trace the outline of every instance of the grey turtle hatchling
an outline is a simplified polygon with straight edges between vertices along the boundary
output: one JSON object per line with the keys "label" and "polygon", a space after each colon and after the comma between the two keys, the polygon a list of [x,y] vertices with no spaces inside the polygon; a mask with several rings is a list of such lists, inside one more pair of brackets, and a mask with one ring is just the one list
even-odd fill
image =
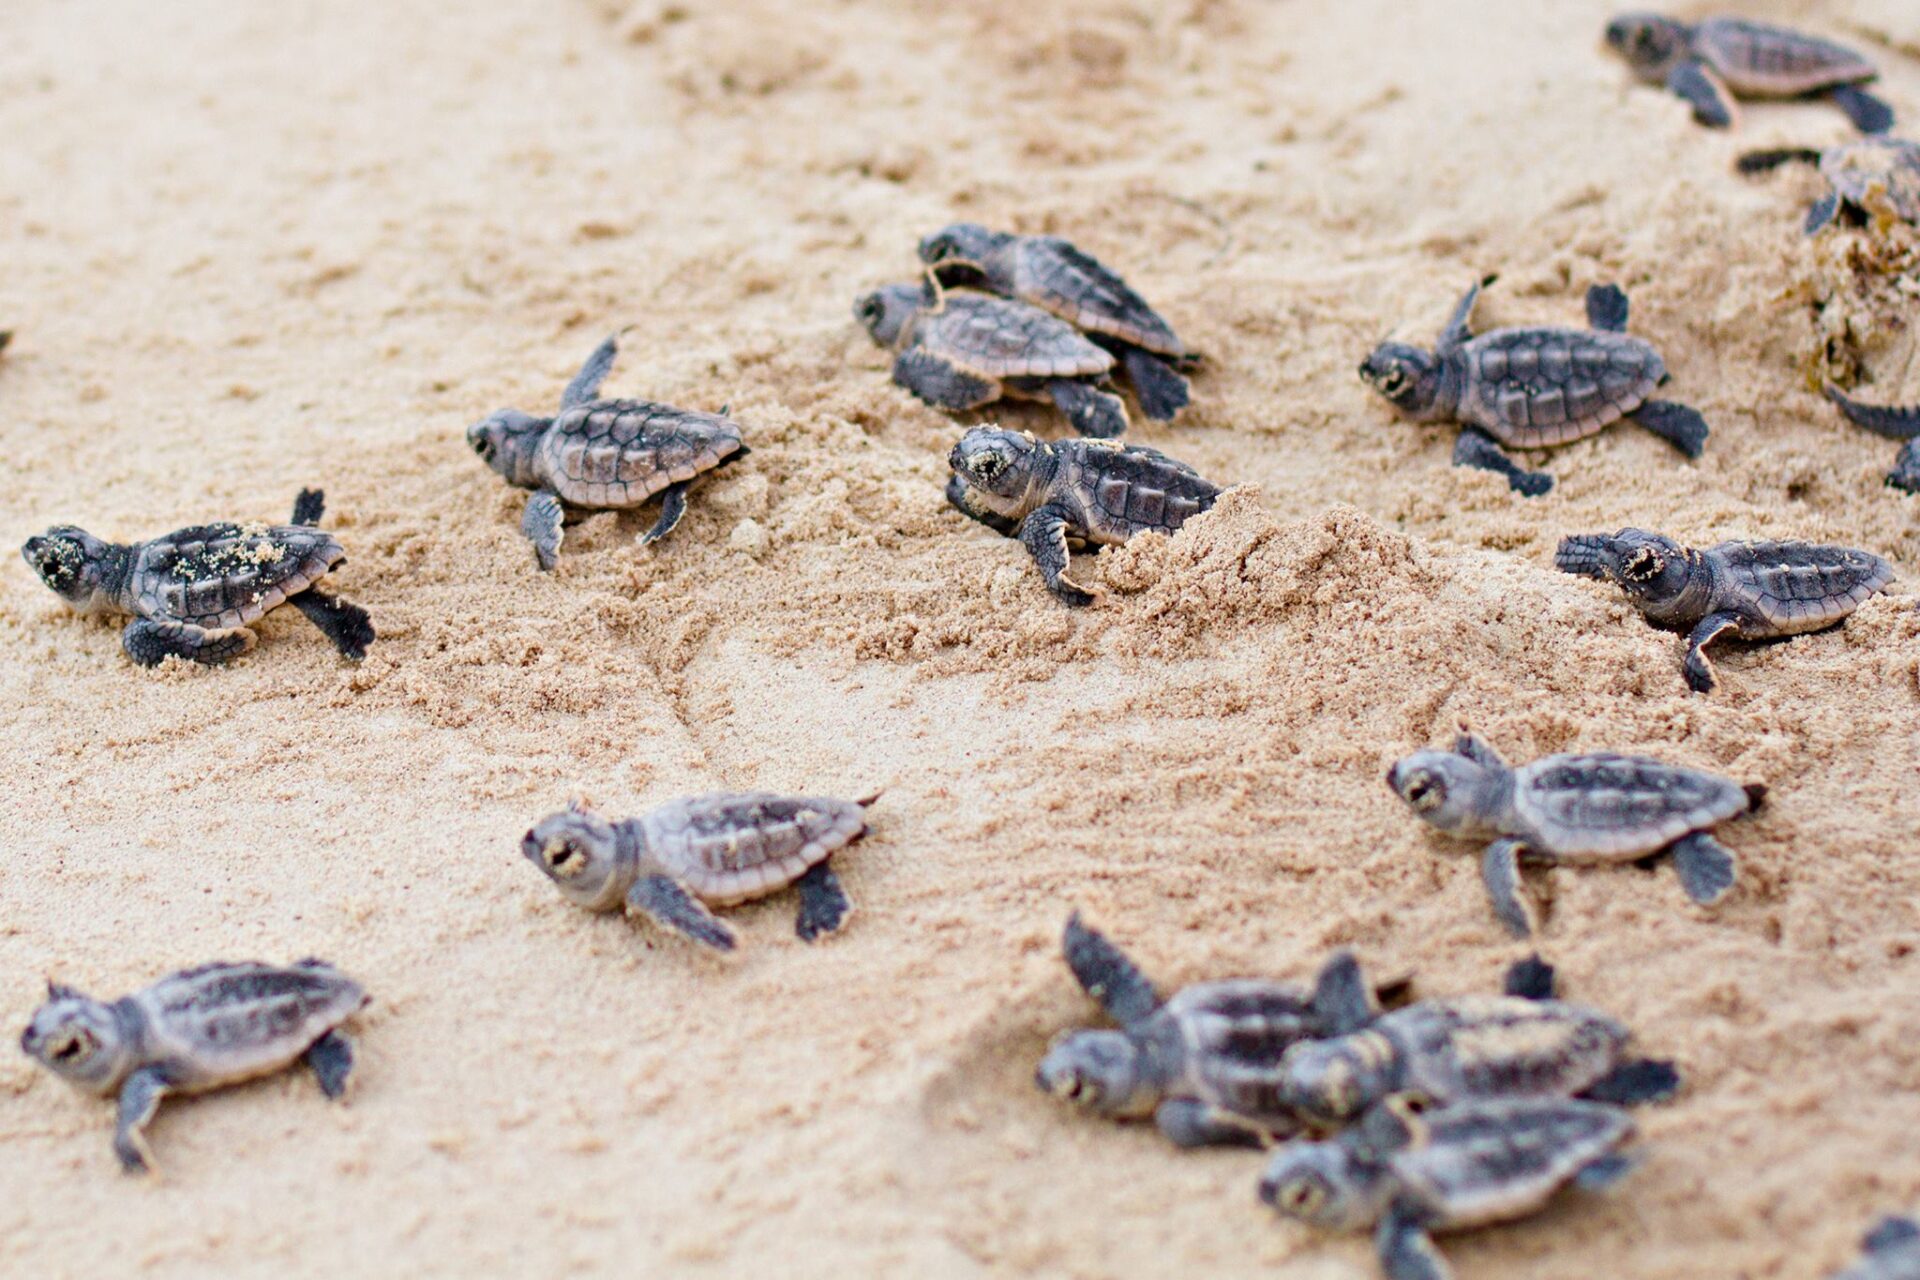
{"label": "grey turtle hatchling", "polygon": [[1737,159],[1737,169],[1744,174],[1763,173],[1789,163],[1815,164],[1829,185],[1829,191],[1808,210],[1804,231],[1811,236],[1835,222],[1842,213],[1864,219],[1880,214],[1920,227],[1920,143],[1889,138],[1871,138],[1822,149],[1787,148],[1747,152]]}
{"label": "grey turtle hatchling", "polygon": [[1681,404],[1647,398],[1668,376],[1662,358],[1650,344],[1625,333],[1630,305],[1624,292],[1612,285],[1591,287],[1585,300],[1590,330],[1543,327],[1508,327],[1474,336],[1469,322],[1482,287],[1495,279],[1490,276],[1467,290],[1433,351],[1397,342],[1381,343],[1360,366],[1360,376],[1405,415],[1416,421],[1461,423],[1452,463],[1501,474],[1515,492],[1536,497],[1552,488],[1552,476],[1519,468],[1499,447],[1537,448],[1566,444],[1592,435],[1625,417],[1670,443],[1688,458],[1699,458],[1710,430],[1697,411]]}
{"label": "grey turtle hatchling", "polygon": [[1113,352],[1126,370],[1143,413],[1151,420],[1169,421],[1190,402],[1190,384],[1179,370],[1195,362],[1169,324],[1113,271],[1063,238],[997,232],[974,223],[954,223],[920,240],[918,254],[944,283],[980,283],[995,293],[1039,307],[1085,331],[1095,343]]}
{"label": "grey turtle hatchling", "polygon": [[1878,134],[1892,127],[1892,109],[1860,86],[1877,79],[1877,69],[1858,53],[1834,43],[1788,29],[1736,17],[1716,16],[1691,25],[1657,14],[1633,11],[1616,18],[1606,28],[1606,40],[1644,82],[1662,85],[1691,104],[1696,121],[1711,127],[1728,127],[1735,120],[1734,98],[1775,99],[1823,96],[1831,98],[1863,133]]}
{"label": "grey turtle hatchling", "polygon": [[1554,561],[1564,572],[1614,582],[1655,626],[1689,632],[1684,671],[1689,688],[1702,693],[1712,690],[1716,679],[1705,647],[1722,636],[1757,641],[1833,628],[1894,579],[1891,567],[1879,557],[1861,550],[1793,541],[1730,541],[1702,550],[1690,549],[1662,535],[1628,527],[1612,535],[1576,535],[1561,540]]}
{"label": "grey turtle hatchling", "polygon": [[326,1097],[342,1097],[354,1062],[351,1042],[338,1028],[370,1001],[362,986],[326,962],[309,958],[289,966],[217,962],[176,973],[110,1004],[50,982],[47,997],[20,1039],[24,1052],[74,1087],[103,1096],[118,1094],[118,1120],[112,1147],[126,1171],[141,1173],[154,1165],[143,1131],[167,1093],[201,1093],[303,1063],[312,1070]]}
{"label": "grey turtle hatchling", "polygon": [[891,379],[930,405],[952,411],[973,410],[1006,396],[1051,401],[1081,435],[1107,439],[1124,434],[1128,424],[1124,402],[1103,388],[1115,358],[1061,319],[1027,303],[965,291],[943,289],[931,275],[923,283],[890,285],[862,296],[855,304],[855,316],[878,344],[896,352]]}
{"label": "grey turtle hatchling", "polygon": [[671,532],[685,513],[687,491],[696,477],[731,464],[748,455],[739,426],[725,415],[682,409],[646,400],[596,398],[618,355],[618,332],[594,350],[562,395],[559,414],[544,419],[506,408],[467,428],[467,442],[493,470],[518,487],[534,490],[524,509],[521,525],[544,571],[555,568],[568,513],[635,508],[660,495],[662,505],[656,523],[638,539],[642,546],[657,542]]}
{"label": "grey turtle hatchling", "polygon": [[522,852],[572,903],[593,911],[629,910],[714,949],[730,952],[736,945],[734,932],[708,910],[770,895],[792,883],[801,894],[796,934],[806,942],[840,929],[852,907],[828,859],[866,833],[865,809],[877,796],[855,801],[818,797],[722,792],[675,800],[632,819],[610,823],[579,800],[536,824],[522,840]]}
{"label": "grey turtle hatchling", "polygon": [[1409,1099],[1393,1098],[1370,1111],[1361,1124],[1328,1141],[1288,1143],[1274,1154],[1259,1183],[1259,1199],[1287,1217],[1329,1230],[1373,1230],[1377,1256],[1389,1280],[1447,1280],[1453,1273],[1430,1236],[1524,1218],[1538,1211],[1569,1183],[1591,1192],[1610,1188],[1632,1169],[1633,1160],[1617,1150],[1633,1135],[1633,1120],[1618,1108],[1579,1100],[1490,1100],[1416,1113]]}
{"label": "grey turtle hatchling", "polygon": [[1832,1280],[1920,1280],[1920,1222],[1904,1217],[1890,1216],[1881,1220],[1861,1241],[1863,1256],[1855,1265],[1833,1275]]}
{"label": "grey turtle hatchling", "polygon": [[1886,438],[1905,442],[1896,457],[1894,468],[1884,479],[1887,485],[1910,494],[1920,494],[1920,405],[1900,407],[1872,405],[1857,400],[1829,384],[1824,391],[1850,421]]}
{"label": "grey turtle hatchling", "polygon": [[121,636],[125,652],[139,666],[153,666],[169,655],[209,665],[225,662],[252,649],[257,638],[249,626],[281,603],[290,603],[330,638],[343,656],[358,661],[376,635],[365,610],[319,591],[315,585],[345,559],[345,551],[333,536],[315,527],[325,511],[322,491],[304,489],[296,498],[290,525],[225,522],[189,527],[133,545],[106,542],[72,525],[57,526],[27,540],[21,553],[45,584],[79,612],[134,615]]}
{"label": "grey turtle hatchling", "polygon": [[1216,1144],[1260,1145],[1295,1132],[1298,1121],[1276,1096],[1277,1066],[1287,1049],[1309,1036],[1336,1035],[1365,1024],[1377,1011],[1374,995],[1363,983],[1359,966],[1349,953],[1339,952],[1324,965],[1314,988],[1263,979],[1231,979],[1189,985],[1167,1000],[1111,940],[1083,924],[1077,913],[1068,920],[1063,940],[1063,955],[1079,983],[1121,1027],[1117,1030],[1078,1030],[1061,1037],[1051,1047],[1035,1073],[1040,1089],[1099,1115],[1118,1118],[1152,1116],[1162,1133],[1182,1148]]}
{"label": "grey turtle hatchling", "polygon": [[1461,734],[1450,751],[1421,750],[1395,763],[1388,774],[1387,782],[1421,819],[1442,832],[1469,839],[1494,837],[1483,855],[1482,875],[1496,914],[1514,934],[1525,937],[1534,931],[1533,913],[1521,894],[1520,858],[1574,865],[1636,861],[1662,852],[1670,854],[1684,890],[1697,904],[1714,905],[1735,885],[1734,857],[1708,833],[1718,824],[1751,811],[1765,796],[1764,785],[1743,786],[1718,775],[1635,756],[1606,753],[1550,755],[1513,770],[1488,743],[1471,734]]}
{"label": "grey turtle hatchling", "polygon": [[1152,449],[1094,440],[1039,441],[1029,434],[979,426],[967,432],[951,451],[947,499],[958,511],[1008,537],[1018,538],[1030,553],[1049,589],[1065,604],[1081,606],[1094,599],[1068,577],[1071,551],[1080,547],[1121,544],[1142,531],[1173,532],[1194,516],[1211,508],[1222,490],[1189,467]]}

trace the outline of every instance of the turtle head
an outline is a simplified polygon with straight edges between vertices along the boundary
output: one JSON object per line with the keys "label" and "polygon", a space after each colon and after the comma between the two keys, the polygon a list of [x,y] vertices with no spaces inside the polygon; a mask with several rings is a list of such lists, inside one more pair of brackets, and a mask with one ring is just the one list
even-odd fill
{"label": "turtle head", "polygon": [[617,909],[631,880],[631,860],[624,855],[620,830],[581,801],[574,801],[566,810],[545,817],[524,835],[521,847],[523,855],[538,868],[569,901],[593,911]]}
{"label": "turtle head", "polygon": [[1626,59],[1639,77],[1653,83],[1663,82],[1674,63],[1686,55],[1690,44],[1690,31],[1686,25],[1664,16],[1649,12],[1629,12],[1612,19],[1606,28],[1605,39],[1609,47]]}
{"label": "turtle head", "polygon": [[865,294],[856,301],[854,314],[876,343],[884,347],[894,347],[913,317],[927,302],[927,289],[919,284],[893,284]]}
{"label": "turtle head", "polygon": [[466,435],[468,445],[492,469],[517,486],[532,487],[538,484],[534,460],[535,450],[553,419],[539,418],[514,409],[502,409],[469,426]]}
{"label": "turtle head", "polygon": [[1132,1039],[1118,1031],[1086,1030],[1071,1033],[1054,1044],[1040,1064],[1035,1077],[1039,1088],[1076,1106],[1104,1116],[1131,1116],[1148,1114],[1158,1100],[1157,1091],[1149,1087],[1142,1052]]}
{"label": "turtle head", "polygon": [[950,263],[977,267],[983,265],[988,257],[1005,243],[1010,237],[974,223],[955,223],[925,237],[919,242],[918,251],[921,260],[929,266],[939,266]]}
{"label": "turtle head", "polygon": [[1384,1209],[1382,1195],[1385,1179],[1342,1142],[1295,1140],[1278,1149],[1260,1179],[1258,1193],[1261,1201],[1286,1217],[1330,1230],[1359,1230],[1373,1223]]}
{"label": "turtle head", "polygon": [[48,587],[77,609],[86,611],[94,607],[107,592],[105,571],[112,558],[113,547],[76,526],[62,525],[30,538],[22,546],[22,556]]}
{"label": "turtle head", "polygon": [[1576,535],[1563,539],[1555,553],[1556,566],[1567,572],[1611,581],[1624,590],[1637,606],[1655,608],[1673,602],[1686,592],[1692,580],[1692,562],[1686,548],[1671,538],[1634,528],[1626,528],[1613,535]]}
{"label": "turtle head", "polygon": [[1421,750],[1399,760],[1390,769],[1387,778],[1389,786],[1423,821],[1444,832],[1472,837],[1490,829],[1489,812],[1505,770],[1495,764],[1457,752]]}
{"label": "turtle head", "polygon": [[1014,518],[1024,515],[1030,488],[1039,477],[1035,463],[1045,446],[1028,433],[984,426],[970,429],[949,453],[949,465],[954,475],[962,480],[978,503],[1000,514]]}
{"label": "turtle head", "polygon": [[1443,378],[1442,364],[1433,352],[1404,343],[1386,342],[1376,347],[1359,367],[1359,374],[1373,389],[1407,415],[1418,418],[1432,410],[1439,395]]}
{"label": "turtle head", "polygon": [[1376,1032],[1361,1031],[1350,1036],[1319,1040],[1303,1040],[1290,1047],[1282,1057],[1279,1070],[1279,1091],[1285,1106],[1316,1123],[1332,1127],[1342,1125],[1388,1091],[1391,1083],[1388,1073],[1394,1061],[1392,1046]]}
{"label": "turtle head", "polygon": [[38,1009],[21,1037],[22,1050],[50,1071],[75,1087],[98,1093],[110,1092],[130,1070],[133,1047],[111,1006],[72,989],[49,982],[47,1001]]}

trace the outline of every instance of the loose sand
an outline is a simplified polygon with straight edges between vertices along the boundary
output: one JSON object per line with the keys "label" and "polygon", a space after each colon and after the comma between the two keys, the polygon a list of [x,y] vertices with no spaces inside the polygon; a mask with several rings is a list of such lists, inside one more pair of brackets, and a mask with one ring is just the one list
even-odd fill
{"label": "loose sand", "polygon": [[[1856,310],[1833,360],[1865,362],[1873,399],[1920,397],[1912,295],[1823,265],[1796,230],[1815,177],[1734,178],[1738,149],[1845,138],[1831,107],[1751,106],[1737,135],[1708,134],[1599,49],[1602,3],[912,2],[225,4],[16,0],[0,43],[0,325],[18,332],[0,367],[0,503],[10,544],[58,520],[129,538],[216,516],[280,519],[300,485],[324,484],[350,559],[336,582],[381,628],[373,654],[351,669],[290,609],[231,670],[130,669],[113,627],[75,619],[11,556],[0,567],[1,1027],[24,1025],[46,973],[109,995],[204,958],[330,956],[373,989],[351,1105],[333,1108],[297,1075],[162,1110],[158,1186],[119,1176],[107,1149],[110,1110],[0,1052],[0,1275],[484,1274],[1368,1277],[1368,1246],[1277,1223],[1254,1205],[1255,1155],[1176,1156],[1152,1134],[1068,1115],[1029,1084],[1048,1036],[1093,1014],[1056,958],[1060,923],[1077,903],[1169,984],[1235,972],[1299,974],[1336,943],[1441,992],[1488,986],[1518,953],[1488,913],[1469,848],[1422,831],[1381,785],[1387,761],[1468,721],[1515,759],[1571,747],[1640,750],[1771,784],[1771,806],[1732,830],[1743,886],[1717,913],[1690,908],[1669,871],[1554,872],[1544,947],[1573,993],[1619,1014],[1688,1073],[1683,1099],[1643,1115],[1645,1165],[1619,1193],[1449,1246],[1468,1276],[1815,1277],[1840,1264],[1871,1217],[1920,1204],[1920,686],[1920,502],[1881,486],[1895,447],[1843,424],[1809,387],[1820,295]],[[1079,569],[1106,597],[1077,614],[1047,600],[1019,550],[942,507],[951,422],[899,392],[848,311],[856,290],[910,273],[915,236],[957,216],[1068,235],[1119,266],[1215,364],[1184,420],[1135,435],[1242,489],[1174,540],[1148,539]],[[790,895],[732,912],[745,945],[731,962],[568,907],[517,856],[518,833],[578,789],[614,813],[715,786],[884,793],[870,838],[841,862],[859,910],[840,939],[800,945]],[[1447,465],[1453,432],[1397,423],[1353,370],[1387,332],[1429,341],[1467,281],[1493,269],[1480,323],[1578,322],[1585,285],[1616,279],[1714,436],[1698,465],[1630,427],[1539,457],[1560,485],[1539,502]],[[632,546],[653,513],[593,518],[543,577],[516,529],[521,501],[463,447],[464,425],[502,404],[541,409],[604,332],[635,326],[608,389],[735,412],[754,456],[696,489],[686,523],[658,550]],[[1648,629],[1613,592],[1552,570],[1558,536],[1632,523],[1687,537],[1808,536],[1872,548],[1908,579],[1834,633],[1724,655],[1711,700],[1685,693],[1678,639]],[[1920,33],[1907,0],[1750,5],[1871,48],[1902,117],[1920,120]],[[1000,420],[1054,432],[1037,409]]]}

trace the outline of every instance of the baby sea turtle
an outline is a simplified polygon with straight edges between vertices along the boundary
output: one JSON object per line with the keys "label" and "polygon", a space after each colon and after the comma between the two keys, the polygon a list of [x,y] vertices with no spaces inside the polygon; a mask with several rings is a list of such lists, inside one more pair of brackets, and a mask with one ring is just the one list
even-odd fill
{"label": "baby sea turtle", "polygon": [[1737,169],[1744,174],[1764,173],[1787,163],[1814,164],[1831,189],[1809,209],[1805,224],[1806,234],[1813,235],[1834,222],[1841,213],[1867,220],[1879,213],[1920,227],[1920,143],[1896,139],[1870,138],[1825,149],[1789,148],[1747,152],[1737,160]]}
{"label": "baby sea turtle", "polygon": [[1376,1251],[1389,1280],[1446,1280],[1452,1273],[1430,1235],[1515,1220],[1539,1211],[1567,1183],[1595,1192],[1611,1186],[1632,1169],[1632,1161],[1617,1150],[1634,1132],[1631,1117],[1615,1107],[1577,1100],[1490,1100],[1416,1113],[1407,1099],[1394,1098],[1372,1110],[1361,1124],[1326,1142],[1294,1141],[1276,1151],[1259,1184],[1260,1199],[1283,1215],[1326,1229],[1352,1231],[1374,1228]]}
{"label": "baby sea turtle", "polygon": [[635,818],[610,823],[579,800],[536,824],[523,839],[522,852],[571,902],[592,911],[630,910],[715,949],[728,952],[736,946],[735,933],[707,910],[765,896],[794,883],[801,894],[796,934],[808,942],[842,927],[851,905],[828,859],[867,832],[864,810],[877,796],[855,801],[754,792],[721,792],[674,800]]}
{"label": "baby sea turtle", "polygon": [[1078,1030],[1056,1040],[1037,1070],[1036,1081],[1044,1091],[1100,1115],[1117,1118],[1152,1115],[1163,1133],[1182,1148],[1212,1144],[1259,1145],[1296,1131],[1298,1121],[1277,1097],[1278,1064],[1288,1048],[1310,1036],[1342,1034],[1368,1022],[1378,1009],[1352,955],[1340,951],[1325,964],[1314,987],[1259,979],[1232,979],[1191,985],[1165,999],[1118,947],[1074,914],[1067,923],[1062,946],[1066,961],[1081,985],[1120,1026],[1119,1030]]}
{"label": "baby sea turtle", "polygon": [[1683,888],[1695,902],[1710,906],[1723,898],[1736,881],[1733,856],[1708,833],[1715,825],[1753,810],[1766,795],[1763,785],[1742,786],[1717,775],[1634,756],[1606,753],[1550,755],[1513,770],[1477,735],[1461,734],[1450,752],[1423,749],[1399,761],[1389,771],[1387,782],[1420,818],[1441,831],[1465,838],[1495,837],[1484,853],[1482,874],[1496,914],[1519,937],[1534,932],[1533,912],[1521,895],[1520,858],[1575,865],[1639,860],[1662,852],[1671,854]]}
{"label": "baby sea turtle", "polygon": [[297,496],[290,525],[223,522],[180,529],[158,538],[127,545],[106,542],[73,525],[56,526],[26,541],[21,553],[45,584],[80,612],[134,615],[122,634],[124,651],[140,666],[153,666],[170,655],[205,664],[218,664],[251,650],[257,639],[248,626],[282,603],[290,603],[327,635],[346,658],[360,660],[376,634],[364,609],[320,592],[314,585],[345,560],[345,551],[333,536],[316,529],[325,507],[321,490],[304,490]]}
{"label": "baby sea turtle", "polygon": [[1833,1276],[1831,1280],[1920,1280],[1920,1223],[1910,1218],[1890,1216],[1881,1220],[1864,1238],[1861,1245],[1864,1256],[1858,1263]]}
{"label": "baby sea turtle", "polygon": [[1647,399],[1668,377],[1662,358],[1648,342],[1626,335],[1629,306],[1625,293],[1613,285],[1590,287],[1585,300],[1591,330],[1511,326],[1475,336],[1468,325],[1481,288],[1495,279],[1491,275],[1464,294],[1433,352],[1396,342],[1382,343],[1360,367],[1360,376],[1404,414],[1417,421],[1456,421],[1462,424],[1452,463],[1502,474],[1513,490],[1530,497],[1546,493],[1553,477],[1517,467],[1494,442],[1524,449],[1554,446],[1585,438],[1625,416],[1669,442],[1690,459],[1700,456],[1709,430],[1697,411],[1677,403]]}
{"label": "baby sea turtle", "polygon": [[656,523],[639,539],[640,546],[657,542],[673,530],[684,514],[687,490],[696,476],[728,465],[749,454],[738,425],[724,415],[687,410],[640,399],[595,399],[616,358],[620,334],[615,333],[594,350],[562,394],[559,415],[541,419],[514,409],[503,409],[468,428],[467,442],[491,468],[515,486],[535,490],[524,510],[520,529],[533,544],[541,569],[550,571],[556,563],[565,517],[571,513],[635,508],[660,494],[662,506]]}
{"label": "baby sea turtle", "polygon": [[1722,636],[1761,641],[1835,627],[1894,578],[1889,564],[1866,551],[1794,541],[1729,541],[1701,551],[1688,548],[1665,536],[1627,527],[1613,535],[1576,535],[1561,540],[1554,561],[1562,571],[1614,582],[1656,627],[1690,631],[1684,669],[1689,688],[1705,693],[1716,681],[1704,647]]}
{"label": "baby sea turtle", "polygon": [[1825,393],[1850,421],[1886,438],[1905,442],[1896,459],[1894,469],[1884,478],[1887,485],[1911,494],[1920,494],[1920,405],[1903,407],[1870,405],[1852,398],[1829,384]]}
{"label": "baby sea turtle", "polygon": [[1391,1095],[1411,1092],[1432,1105],[1451,1105],[1472,1099],[1577,1096],[1621,1106],[1663,1100],[1679,1089],[1679,1075],[1670,1062],[1625,1057],[1629,1031],[1615,1020],[1578,1004],[1508,995],[1427,999],[1385,1014],[1349,1034],[1304,1041],[1287,1049],[1279,1065],[1277,1094],[1280,1106],[1316,1124],[1337,1127]]}
{"label": "baby sea turtle", "polygon": [[1877,69],[1861,55],[1834,43],[1780,27],[1734,17],[1713,17],[1691,25],[1655,13],[1633,12],[1614,19],[1606,29],[1606,42],[1627,60],[1641,81],[1663,85],[1691,104],[1696,121],[1711,127],[1728,127],[1735,119],[1734,98],[1775,99],[1829,96],[1863,133],[1878,134],[1892,127],[1892,109],[1860,87],[1877,78]]}
{"label": "baby sea turtle", "polygon": [[854,314],[877,343],[896,352],[891,379],[930,405],[952,411],[972,410],[1006,396],[1052,401],[1079,434],[1100,438],[1120,437],[1128,426],[1124,403],[1103,389],[1115,358],[1065,322],[1028,303],[943,288],[931,277],[922,283],[889,285],[859,298]]}
{"label": "baby sea turtle", "polygon": [[1000,233],[974,223],[956,223],[920,240],[919,255],[944,283],[979,284],[995,293],[1039,307],[1088,333],[1095,343],[1113,352],[1125,367],[1142,410],[1150,420],[1169,421],[1190,402],[1190,385],[1178,370],[1193,361],[1169,324],[1113,271],[1066,240],[1058,237]]}
{"label": "baby sea turtle", "polygon": [[338,1028],[370,1001],[361,986],[324,961],[305,959],[290,966],[216,962],[176,973],[110,1004],[54,983],[20,1040],[24,1052],[74,1087],[103,1096],[118,1093],[118,1122],[112,1148],[126,1170],[139,1173],[154,1166],[143,1132],[165,1094],[202,1092],[267,1074],[301,1061],[312,1069],[326,1097],[341,1098],[353,1066],[352,1045]]}
{"label": "baby sea turtle", "polygon": [[1040,441],[1028,434],[990,427],[975,427],[951,450],[947,499],[956,509],[1003,535],[1018,538],[1032,556],[1050,590],[1065,604],[1080,606],[1094,599],[1067,576],[1072,548],[1121,544],[1142,531],[1174,532],[1190,517],[1209,509],[1222,490],[1185,465],[1149,448],[1092,440]]}

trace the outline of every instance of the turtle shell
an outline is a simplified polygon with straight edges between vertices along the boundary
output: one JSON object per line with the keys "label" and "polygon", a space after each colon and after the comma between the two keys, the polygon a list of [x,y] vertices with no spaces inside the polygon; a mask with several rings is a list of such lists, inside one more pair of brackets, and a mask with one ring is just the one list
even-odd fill
{"label": "turtle shell", "polygon": [[1894,579],[1892,567],[1878,556],[1860,550],[1795,541],[1726,542],[1711,549],[1716,574],[1716,606],[1755,615],[1777,634],[1792,634],[1821,629],[1842,620]]}
{"label": "turtle shell", "polygon": [[218,962],[176,973],[127,998],[146,1020],[143,1044],[150,1062],[168,1064],[178,1076],[180,1089],[208,1088],[281,1069],[299,1058],[316,1041],[366,1005],[368,997],[360,985],[323,961],[303,961],[291,966]]}
{"label": "turtle shell", "polygon": [[1191,985],[1175,995],[1154,1015],[1172,1027],[1183,1052],[1185,1093],[1244,1116],[1292,1124],[1292,1117],[1278,1093],[1278,1064],[1287,1049],[1318,1030],[1309,991],[1296,985],[1256,979],[1236,979]]}
{"label": "turtle shell", "polygon": [[1589,436],[1637,409],[1667,375],[1662,359],[1648,342],[1622,333],[1542,327],[1494,329],[1463,344],[1457,357],[1464,362],[1466,377],[1457,412],[1460,419],[1481,427],[1507,445],[1519,447],[1554,446]]}
{"label": "turtle shell", "polygon": [[540,441],[535,462],[564,503],[588,509],[616,509],[638,506],[671,485],[716,468],[743,451],[739,427],[727,418],[642,400],[619,399],[597,401],[562,411]]}
{"label": "turtle shell", "polygon": [[769,894],[787,885],[865,833],[865,811],[859,803],[832,798],[722,792],[681,799],[656,808],[638,819],[646,845],[642,868],[668,874],[709,905],[724,906]]}
{"label": "turtle shell", "polygon": [[1032,303],[1086,331],[1106,335],[1163,356],[1178,357],[1184,354],[1184,346],[1164,319],[1108,267],[1067,241],[1056,237],[1028,236],[1016,241],[1012,291],[1019,299]]}
{"label": "turtle shell", "polygon": [[1831,42],[1785,28],[1738,18],[1716,17],[1703,21],[1694,29],[1693,52],[1709,64],[1736,94],[1748,97],[1795,97],[1841,86],[1873,80],[1877,74],[1875,67],[1857,52]]}
{"label": "turtle shell", "polygon": [[976,294],[949,291],[939,306],[921,311],[913,323],[910,343],[950,360],[966,370],[995,379],[1021,377],[1080,377],[1104,374],[1113,367],[1114,358],[1060,318],[1025,303]]}
{"label": "turtle shell", "polygon": [[1568,860],[1621,861],[1653,853],[1691,832],[1704,830],[1747,811],[1751,802],[1743,787],[1721,776],[1633,756],[1597,753],[1552,755],[1530,763],[1514,772],[1512,805],[1522,828],[1518,833],[1545,853]]}
{"label": "turtle shell", "polygon": [[185,528],[134,546],[127,587],[136,611],[148,619],[176,621],[214,630],[245,626],[322,578],[346,556],[333,535],[309,526],[222,522]]}
{"label": "turtle shell", "polygon": [[1382,1016],[1370,1030],[1388,1039],[1401,1058],[1404,1086],[1442,1104],[1475,1098],[1567,1097],[1586,1089],[1614,1068],[1629,1037],[1625,1027],[1595,1010],[1556,1001],[1500,996],[1486,996],[1424,1001]]}
{"label": "turtle shell", "polygon": [[1895,217],[1920,225],[1920,143],[1894,139],[1869,139],[1834,147],[1822,153],[1818,168],[1839,196],[1855,207],[1870,211],[1882,199]]}
{"label": "turtle shell", "polygon": [[1584,1168],[1610,1153],[1633,1134],[1633,1120],[1619,1108],[1575,1100],[1502,1100],[1482,1101],[1441,1108],[1410,1118],[1407,1142],[1387,1158],[1390,1174],[1401,1195],[1427,1210],[1434,1228],[1456,1229],[1515,1219],[1536,1211]]}
{"label": "turtle shell", "polygon": [[1059,460],[1050,499],[1070,502],[1081,514],[1086,540],[1096,544],[1120,544],[1142,531],[1173,532],[1193,516],[1210,509],[1222,490],[1185,464],[1149,448],[1087,440],[1062,440],[1051,446]]}

